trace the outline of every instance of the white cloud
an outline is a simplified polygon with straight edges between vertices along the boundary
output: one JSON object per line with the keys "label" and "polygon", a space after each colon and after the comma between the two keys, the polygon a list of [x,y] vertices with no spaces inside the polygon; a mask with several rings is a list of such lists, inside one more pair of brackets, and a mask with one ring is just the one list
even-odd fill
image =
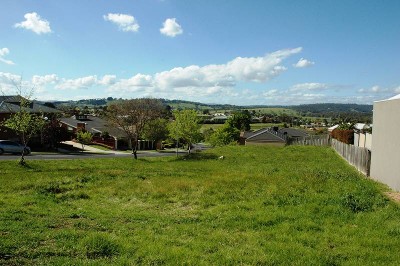
{"label": "white cloud", "polygon": [[17,86],[20,82],[21,80],[21,76],[12,74],[11,73],[1,72],[0,73],[0,94],[6,94],[15,93]]}
{"label": "white cloud", "polygon": [[108,91],[120,92],[123,91],[131,92],[142,91],[146,90],[148,88],[152,88],[153,86],[153,80],[151,76],[142,74],[139,73],[132,77],[128,79],[122,79],[114,84],[108,88]]}
{"label": "white cloud", "polygon": [[263,93],[262,95],[267,98],[271,98],[278,95],[278,93],[279,93],[277,89],[271,89],[273,90],[269,90]]}
{"label": "white cloud", "polygon": [[134,17],[130,15],[124,14],[120,14],[110,13],[108,14],[103,16],[103,17],[105,21],[109,21],[117,25],[119,29],[125,32],[136,32],[138,31],[140,27],[138,23]]}
{"label": "white cloud", "polygon": [[104,85],[106,86],[115,84],[116,80],[116,75],[104,75],[102,79],[98,81],[99,84]]}
{"label": "white cloud", "polygon": [[72,90],[83,89],[87,89],[91,87],[97,83],[97,76],[86,76],[88,77],[84,77],[75,79],[62,79],[59,84],[56,85],[55,88],[61,90],[65,90],[67,89]]}
{"label": "white cloud", "polygon": [[8,48],[1,48],[0,51],[0,62],[2,62],[9,65],[14,65],[15,63],[10,60],[7,60],[2,57],[4,57],[10,53],[8,52],[10,52]]}
{"label": "white cloud", "polygon": [[316,63],[303,58],[302,58],[295,64],[292,65],[297,68],[302,68],[311,66],[315,64]]}
{"label": "white cloud", "polygon": [[329,85],[322,83],[302,83],[300,84],[296,84],[292,86],[290,90],[293,91],[307,91],[324,90],[329,88]]}
{"label": "white cloud", "polygon": [[107,88],[107,91],[115,93],[130,92],[153,94],[154,92],[158,97],[162,94],[168,94],[168,99],[173,95],[201,96],[222,95],[229,95],[236,98],[237,94],[233,89],[237,82],[265,82],[283,73],[287,69],[281,64],[285,58],[300,52],[302,48],[280,50],[262,57],[251,57],[247,58],[239,57],[220,65],[207,65],[202,67],[194,65],[186,67],[178,67],[151,75],[138,74],[128,79],[122,79]]}
{"label": "white cloud", "polygon": [[33,13],[26,13],[24,16],[26,20],[19,23],[16,23],[15,26],[17,28],[23,28],[35,32],[36,34],[49,33],[51,32],[50,23],[46,20],[41,18],[36,12],[31,12]]}
{"label": "white cloud", "polygon": [[378,86],[376,85],[372,87],[371,90],[371,91],[376,93],[381,91],[382,89]]}
{"label": "white cloud", "polygon": [[368,89],[362,88],[357,91],[360,93],[367,93],[380,94],[384,94],[393,92],[396,93],[396,89],[384,88],[381,87],[377,85],[375,85]]}
{"label": "white cloud", "polygon": [[183,33],[183,30],[181,26],[176,22],[176,18],[168,18],[163,22],[163,26],[160,30],[161,33],[169,37],[174,37]]}
{"label": "white cloud", "polygon": [[58,76],[55,74],[51,74],[43,76],[35,75],[32,78],[32,84],[36,86],[45,86],[49,84],[54,84],[58,82],[59,80]]}

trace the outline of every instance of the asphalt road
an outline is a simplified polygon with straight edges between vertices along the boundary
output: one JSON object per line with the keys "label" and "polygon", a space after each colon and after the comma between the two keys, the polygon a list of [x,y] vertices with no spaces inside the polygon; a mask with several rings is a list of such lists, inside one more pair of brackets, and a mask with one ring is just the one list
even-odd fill
{"label": "asphalt road", "polygon": [[[25,156],[26,160],[51,160],[64,159],[62,160],[69,159],[79,159],[102,158],[108,158],[129,157],[133,157],[133,155],[129,153],[123,154],[118,154],[106,153],[108,154],[90,153],[85,152],[83,153],[61,153],[53,154],[37,153],[33,152],[32,154]],[[149,152],[138,152],[138,158],[149,157],[159,157],[172,156],[176,156],[176,153],[172,153],[168,152],[169,153]],[[0,160],[18,160],[21,155],[2,154],[4,155],[0,155]],[[187,154],[184,152],[179,152],[179,155]]]}

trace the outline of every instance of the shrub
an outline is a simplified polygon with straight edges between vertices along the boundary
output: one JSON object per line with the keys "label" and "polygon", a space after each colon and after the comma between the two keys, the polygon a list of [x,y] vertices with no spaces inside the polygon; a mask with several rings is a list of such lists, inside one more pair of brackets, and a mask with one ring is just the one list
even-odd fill
{"label": "shrub", "polygon": [[337,140],[347,144],[354,144],[354,131],[352,130],[346,130],[334,129],[331,134],[334,139],[338,139]]}
{"label": "shrub", "polygon": [[217,129],[209,138],[209,141],[212,146],[222,146],[227,145],[236,141],[239,139],[240,134],[239,130],[226,124],[222,127]]}

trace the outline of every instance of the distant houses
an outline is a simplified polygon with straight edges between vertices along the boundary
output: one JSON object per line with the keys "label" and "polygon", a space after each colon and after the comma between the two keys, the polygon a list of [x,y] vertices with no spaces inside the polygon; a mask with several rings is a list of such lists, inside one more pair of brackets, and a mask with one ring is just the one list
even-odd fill
{"label": "distant houses", "polygon": [[117,150],[121,146],[118,140],[126,139],[126,135],[124,131],[118,128],[114,127],[108,125],[107,121],[101,118],[92,115],[84,114],[79,115],[75,115],[71,117],[67,117],[60,118],[61,125],[69,131],[75,133],[79,130],[84,130],[88,131],[93,134],[93,138],[94,142],[101,143],[110,147]]}
{"label": "distant houses", "polygon": [[[61,113],[59,110],[40,104],[35,101],[29,101],[21,96],[15,95],[10,95],[8,96],[0,96],[0,122],[2,122],[9,118],[11,115],[16,113],[22,109],[29,113],[36,114],[41,116],[45,119],[50,119],[55,116]],[[8,128],[2,127],[0,131],[0,139],[18,140],[18,134]],[[21,106],[21,103],[25,101],[29,103],[25,106]]]}

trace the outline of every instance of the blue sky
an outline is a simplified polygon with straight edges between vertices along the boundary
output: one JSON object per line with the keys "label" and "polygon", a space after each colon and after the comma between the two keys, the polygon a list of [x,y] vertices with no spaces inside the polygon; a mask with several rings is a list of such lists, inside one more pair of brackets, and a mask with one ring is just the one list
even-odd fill
{"label": "blue sky", "polygon": [[200,1],[176,0],[81,0],[56,1],[48,0],[2,0],[0,11],[0,87],[3,94],[15,94],[15,83],[22,81],[24,89],[34,88],[34,98],[41,100],[60,100],[112,97],[132,98],[147,97],[189,100],[210,103],[285,105],[332,102],[343,103],[367,103],[388,98],[400,93],[400,1],[332,1],[204,0]]}

